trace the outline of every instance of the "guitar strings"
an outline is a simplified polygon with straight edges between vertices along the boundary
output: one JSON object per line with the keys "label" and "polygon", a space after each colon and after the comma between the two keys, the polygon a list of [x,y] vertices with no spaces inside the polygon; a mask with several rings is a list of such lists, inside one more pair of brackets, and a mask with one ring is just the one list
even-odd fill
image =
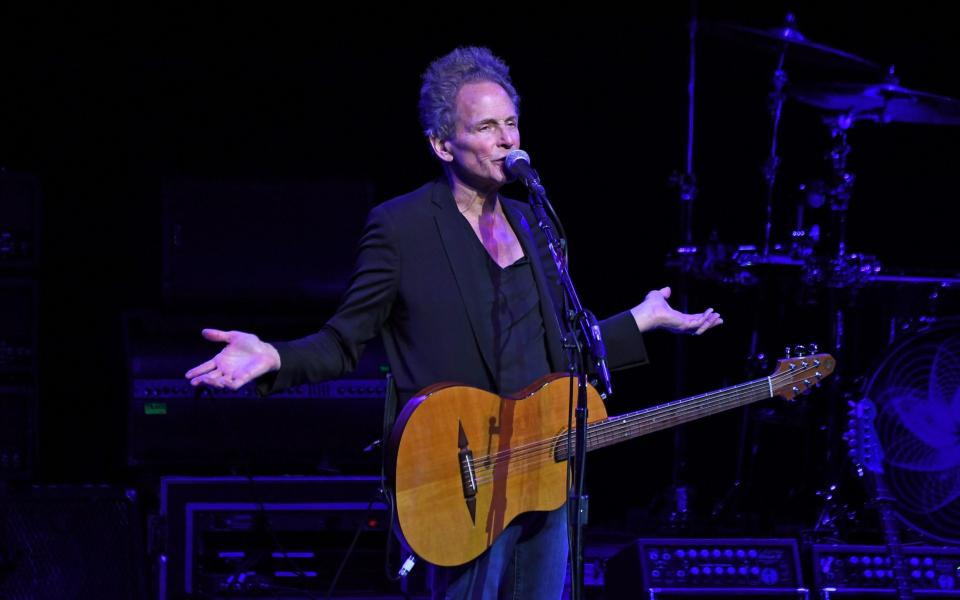
{"label": "guitar strings", "polygon": [[[652,407],[590,424],[587,434],[588,444],[607,442],[613,439],[621,439],[623,430],[633,429],[638,430],[655,423],[662,424],[677,420],[681,421],[698,413],[713,414],[718,406],[730,403],[730,408],[736,407],[743,399],[756,393],[762,388],[764,397],[769,397],[769,386],[776,384],[776,388],[784,380],[798,377],[802,371],[788,371],[766,378],[734,386],[718,393],[714,392],[675,401],[659,407]],[[543,463],[554,462],[553,452],[542,452],[554,448],[557,441],[563,438],[564,434],[545,440],[540,440],[480,457],[473,462],[477,473],[485,473],[475,478],[478,485],[492,482],[496,475],[495,468],[505,460],[513,467],[536,467]],[[689,406],[691,400],[708,397],[712,394],[716,394],[715,398],[701,405]],[[671,409],[670,404],[677,404],[676,408]]]}
{"label": "guitar strings", "polygon": [[[655,413],[650,408],[598,422],[590,425],[587,434],[588,442],[603,441],[621,437],[620,431],[634,427],[643,425],[642,418],[657,414],[651,422],[664,422],[700,412],[711,412],[706,408],[724,404],[732,400],[737,401],[752,394],[743,394],[745,388],[755,388],[768,382],[765,380],[758,380],[728,389],[709,402],[694,408],[683,406],[673,410],[664,410],[669,404],[659,408]],[[478,458],[474,464],[477,473],[492,471],[501,463],[505,461],[512,466],[527,463],[532,459],[537,460],[533,465],[537,465],[554,461],[552,452],[545,453],[542,451],[552,449],[557,441],[563,438],[565,433],[549,439],[537,441]],[[493,475],[482,475],[477,477],[477,483],[487,483],[493,479]],[[687,399],[679,400],[673,402],[686,404],[700,395]],[[763,385],[764,390],[769,386]]]}
{"label": "guitar strings", "polygon": [[[651,424],[658,421],[663,422],[701,412],[713,414],[715,407],[727,403],[732,399],[738,402],[744,398],[744,392],[755,391],[751,388],[763,388],[763,397],[770,397],[766,390],[769,386],[767,379],[761,379],[731,387],[719,392],[713,392],[675,401],[661,406],[645,408],[641,410],[594,423],[589,425],[588,436],[595,440],[606,440],[614,437],[619,438],[621,430],[642,425],[641,420],[645,417],[652,417]],[[546,440],[540,440],[481,458],[483,465],[495,463],[497,459],[506,456],[510,458],[523,455],[524,450],[535,450],[545,444],[552,445],[559,437]],[[709,397],[715,395],[709,402],[694,406],[689,406],[691,400]],[[778,375],[770,378],[783,379]],[[788,376],[796,373],[787,373]]]}
{"label": "guitar strings", "polygon": [[[592,433],[605,434],[614,424],[622,426],[635,424],[640,417],[663,414],[663,420],[689,412],[695,412],[705,407],[721,404],[732,398],[739,399],[743,390],[748,387],[755,387],[762,383],[766,383],[766,380],[759,380],[739,385],[720,392],[714,392],[718,396],[711,401],[696,408],[681,406],[671,414],[669,410],[670,404],[688,404],[690,400],[694,400],[700,397],[706,397],[710,394],[678,400],[661,406],[649,408],[589,424],[588,436]],[[516,446],[510,449],[482,457],[480,464],[486,465],[491,462],[496,462],[497,458],[506,457],[512,458],[522,455],[524,450],[535,449],[544,445],[551,445],[563,435],[545,440],[537,440],[529,444]]]}
{"label": "guitar strings", "polygon": [[[649,409],[591,424],[587,435],[589,444],[608,441],[613,438],[621,439],[621,431],[632,428],[638,429],[656,422],[665,423],[685,417],[698,412],[710,412],[706,407],[715,407],[735,399],[730,408],[736,406],[738,402],[754,393],[744,394],[745,388],[759,388],[766,380],[746,384],[720,394],[711,401],[696,408],[680,408],[663,412],[663,407],[653,413]],[[489,483],[497,477],[496,468],[506,461],[512,473],[523,472],[547,463],[556,462],[552,452],[544,452],[544,450],[555,448],[555,443],[563,437],[557,436],[550,439],[542,440],[479,458],[475,463],[476,473],[484,473],[476,478],[477,485]],[[641,421],[642,417],[648,417],[649,424]],[[651,419],[651,413],[658,416]]]}

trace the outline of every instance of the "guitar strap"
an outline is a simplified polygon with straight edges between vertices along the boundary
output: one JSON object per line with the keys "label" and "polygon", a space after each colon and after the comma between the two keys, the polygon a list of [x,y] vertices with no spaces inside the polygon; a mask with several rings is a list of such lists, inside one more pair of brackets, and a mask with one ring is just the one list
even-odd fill
{"label": "guitar strap", "polygon": [[384,401],[383,422],[383,427],[382,436],[380,444],[381,454],[381,482],[385,489],[386,486],[386,464],[388,443],[396,417],[398,406],[398,393],[395,380],[391,372],[386,375],[386,389]]}
{"label": "guitar strap", "polygon": [[383,430],[381,442],[381,479],[380,492],[387,505],[390,514],[384,558],[385,574],[392,581],[399,581],[408,574],[414,563],[414,557],[411,550],[405,544],[401,544],[401,552],[407,555],[402,566],[398,569],[390,566],[393,544],[397,542],[394,535],[395,519],[396,515],[394,491],[387,478],[386,467],[388,455],[388,445],[396,417],[399,401],[399,397],[395,379],[391,372],[386,375],[386,390],[384,399]]}

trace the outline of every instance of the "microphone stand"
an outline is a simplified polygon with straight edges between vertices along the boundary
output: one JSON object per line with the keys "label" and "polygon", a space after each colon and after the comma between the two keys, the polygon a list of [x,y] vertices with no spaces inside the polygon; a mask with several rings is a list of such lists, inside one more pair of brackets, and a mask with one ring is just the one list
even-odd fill
{"label": "microphone stand", "polygon": [[605,390],[604,398],[612,393],[609,369],[606,362],[606,354],[599,325],[594,315],[583,308],[568,272],[564,241],[559,238],[553,228],[547,210],[556,215],[535,172],[531,167],[529,175],[520,178],[529,191],[528,198],[539,227],[546,238],[561,283],[565,293],[566,315],[558,315],[558,321],[566,326],[565,347],[573,352],[570,357],[569,370],[578,380],[578,392],[577,396],[573,480],[569,500],[572,511],[572,558],[571,576],[572,598],[578,600],[583,597],[583,539],[582,530],[586,520],[588,498],[584,492],[584,476],[586,452],[587,409],[587,372],[583,348],[584,344]]}

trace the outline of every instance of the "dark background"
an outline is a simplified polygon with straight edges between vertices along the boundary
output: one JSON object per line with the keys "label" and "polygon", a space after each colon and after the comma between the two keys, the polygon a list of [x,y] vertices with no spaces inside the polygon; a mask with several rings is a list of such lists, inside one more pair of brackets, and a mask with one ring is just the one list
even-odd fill
{"label": "dark background", "polygon": [[[520,94],[523,146],[530,154],[571,237],[572,272],[585,304],[601,316],[629,308],[652,289],[680,280],[664,263],[681,238],[678,197],[670,174],[685,170],[689,4],[622,7],[593,3],[559,4],[537,10],[500,5],[402,10],[358,2],[351,10],[266,4],[250,9],[231,3],[120,10],[82,6],[52,12],[7,6],[0,11],[0,166],[37,177],[42,191],[41,260],[30,276],[39,280],[40,452],[36,477],[44,481],[123,481],[133,476],[125,465],[124,448],[129,372],[123,342],[125,313],[172,308],[164,286],[164,189],[172,181],[270,182],[362,181],[372,186],[371,204],[410,190],[440,173],[419,131],[416,110],[420,74],[429,61],[459,45],[487,45],[507,61]],[[835,424],[838,391],[824,391],[801,401],[821,408],[779,407],[727,415],[595,453],[590,472],[596,522],[668,514],[673,484],[690,483],[694,509],[705,517],[715,508],[764,515],[777,508],[784,522],[808,527],[819,508],[817,492],[845,465],[829,448],[842,434]],[[960,128],[864,122],[853,127],[849,170],[858,176],[849,214],[849,249],[876,256],[888,272],[956,275],[959,269],[951,206],[957,199]],[[685,339],[682,353],[668,334],[649,335],[653,366],[617,376],[618,395],[607,404],[614,414],[764,375],[772,365],[749,369],[752,339],[763,353],[778,354],[786,344],[816,340],[829,352],[834,318],[827,289],[803,289],[796,272],[773,269],[759,290],[694,280],[690,285],[690,309],[715,307],[727,323],[703,338]],[[727,246],[762,243],[765,204],[762,169],[770,144],[770,119],[766,106],[775,57],[748,36],[738,40],[703,34],[699,40],[694,173],[698,176],[694,239],[701,245],[712,235]],[[894,63],[903,86],[960,98],[956,66],[960,42],[944,2],[881,9],[871,2],[760,3],[703,3],[701,19],[764,28],[779,25],[790,8],[808,39],[885,64]],[[779,136],[782,165],[774,202],[773,241],[788,242],[801,184],[825,175],[830,133],[814,109],[788,100]],[[851,386],[883,355],[892,291],[864,293],[849,332],[861,334],[858,351],[837,375]],[[319,326],[332,309],[330,302],[243,305],[244,289],[269,289],[262,280],[246,280],[224,289],[214,325],[230,328],[247,322],[250,311],[303,313],[302,334]],[[223,248],[210,268],[230,270],[252,241],[224,230],[238,216],[270,226],[271,206],[238,203],[230,220],[199,213],[195,226]],[[341,253],[312,258],[319,268],[352,262],[352,239],[367,208],[324,199],[317,232],[343,242]],[[864,76],[814,62],[786,66],[792,81],[850,81]],[[914,316],[925,310],[921,299],[898,316]],[[186,357],[173,376],[193,365]]]}

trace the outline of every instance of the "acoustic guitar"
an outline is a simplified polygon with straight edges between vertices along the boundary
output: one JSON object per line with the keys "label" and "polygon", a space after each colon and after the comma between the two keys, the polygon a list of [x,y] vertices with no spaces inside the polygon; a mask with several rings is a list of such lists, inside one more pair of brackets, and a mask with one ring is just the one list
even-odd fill
{"label": "acoustic guitar", "polygon": [[[408,402],[398,417],[391,436],[391,458],[400,535],[418,556],[436,565],[453,566],[468,562],[489,548],[508,524],[523,512],[555,510],[565,502],[568,490],[567,459],[574,455],[575,437],[568,434],[569,396],[576,391],[577,381],[567,374],[551,374],[539,380],[517,394],[505,397],[470,387],[453,384],[433,385]],[[792,400],[832,373],[836,362],[828,353],[779,360],[775,373],[761,379],[609,418],[601,397],[593,387],[588,385],[587,451],[611,445],[775,396]]]}

